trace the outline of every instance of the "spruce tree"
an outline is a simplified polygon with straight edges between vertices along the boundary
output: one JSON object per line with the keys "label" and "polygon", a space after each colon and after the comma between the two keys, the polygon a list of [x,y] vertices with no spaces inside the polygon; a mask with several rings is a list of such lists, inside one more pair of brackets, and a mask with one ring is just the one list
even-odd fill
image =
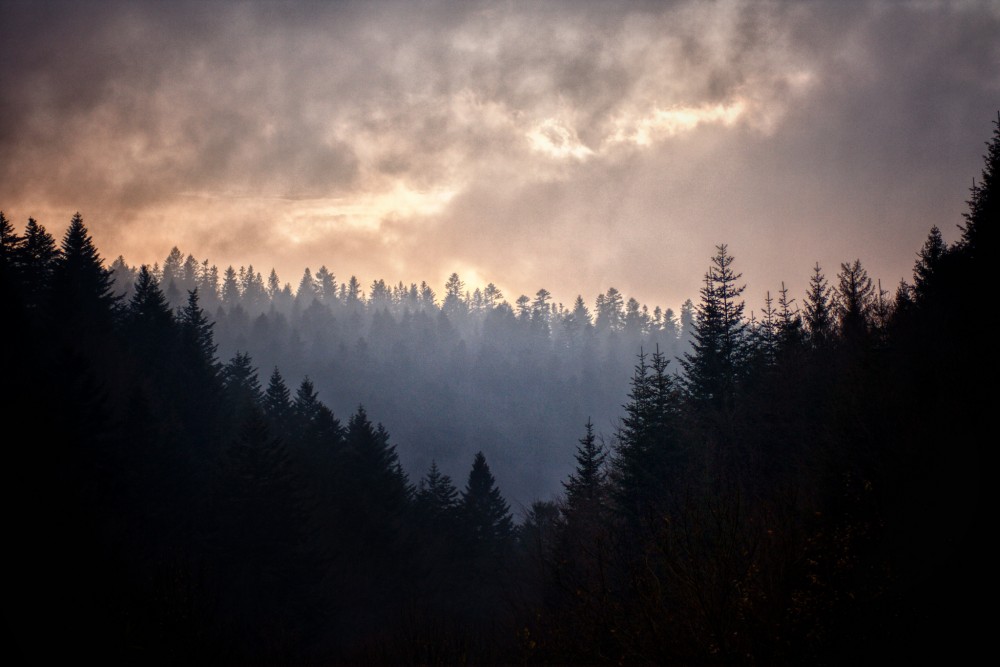
{"label": "spruce tree", "polygon": [[962,228],[962,236],[958,245],[959,251],[977,263],[982,262],[983,233],[992,234],[1000,216],[1000,161],[1000,111],[998,111],[997,119],[994,123],[993,137],[987,144],[987,152],[984,158],[984,165],[979,184],[973,184],[970,198],[968,202],[969,210],[963,214],[966,222]]}
{"label": "spruce tree", "polygon": [[118,298],[113,293],[113,278],[110,270],[105,268],[102,259],[80,214],[76,212],[62,240],[61,251],[53,270],[53,304],[62,324],[77,337],[81,333],[105,333],[111,324],[118,304]]}
{"label": "spruce tree", "polygon": [[38,310],[43,306],[45,297],[49,292],[53,274],[59,255],[59,251],[54,239],[43,226],[37,223],[34,218],[29,218],[21,246],[18,253],[18,267],[22,283],[26,306],[32,310]]}
{"label": "spruce tree", "polygon": [[169,329],[173,323],[172,313],[157,280],[151,274],[147,266],[141,265],[133,292],[128,305],[125,317],[133,330],[140,329],[143,334]]}
{"label": "spruce tree", "polygon": [[658,347],[648,364],[642,351],[632,377],[628,403],[624,407],[625,412],[618,430],[612,463],[613,495],[618,509],[631,521],[638,521],[652,508],[658,507],[674,489],[668,488],[679,472],[679,442],[677,430],[678,396],[673,379],[667,371],[668,361]]}
{"label": "spruce tree", "polygon": [[[273,426],[280,432],[288,430],[294,412],[290,392],[281,375],[277,366],[275,366],[269,379],[268,385],[264,395],[263,406],[265,415]],[[307,392],[313,396],[316,396],[313,392]]]}
{"label": "spruce tree", "polygon": [[794,299],[789,298],[789,292],[782,281],[778,302],[778,338],[779,348],[782,353],[799,350],[803,345],[805,338],[802,319],[800,312],[794,305]]}
{"label": "spruce tree", "polygon": [[199,303],[199,290],[196,288],[189,291],[186,306],[178,313],[181,335],[181,346],[188,364],[192,365],[204,381],[215,382],[221,370],[216,354],[218,346],[214,341],[213,327],[214,323],[209,321]]}
{"label": "spruce tree", "polygon": [[475,545],[489,549],[496,548],[500,546],[513,535],[513,522],[507,502],[503,498],[482,452],[478,452],[475,456],[465,489],[461,495],[461,511],[464,525],[469,537]]}
{"label": "spruce tree", "polygon": [[588,418],[585,428],[585,435],[580,439],[575,453],[576,469],[563,484],[566,494],[566,504],[570,513],[583,509],[585,511],[592,508],[601,502],[604,492],[606,474],[604,469],[604,465],[607,455],[602,444],[598,442],[594,433],[592,421]]}
{"label": "spruce tree", "polygon": [[17,233],[12,223],[5,216],[0,210],[0,279],[5,287],[12,281],[16,280],[18,257],[23,240]]}
{"label": "spruce tree", "polygon": [[938,227],[933,225],[926,240],[918,255],[918,259],[914,267],[914,295],[919,303],[927,303],[940,288],[939,274],[942,269],[942,263],[948,250]]}
{"label": "spruce tree", "polygon": [[685,353],[680,363],[685,372],[684,385],[689,397],[698,406],[719,409],[731,403],[747,354],[747,325],[743,317],[744,302],[739,298],[746,286],[737,284],[741,276],[732,269],[733,257],[729,254],[726,244],[718,245],[710,267],[704,278],[705,284],[701,291],[701,301],[697,308],[692,341],[692,352]]}
{"label": "spruce tree", "polygon": [[224,393],[230,414],[236,419],[237,423],[241,423],[251,409],[258,408],[262,401],[262,392],[258,377],[257,370],[253,365],[250,355],[244,352],[237,352],[234,356],[222,369],[222,378]]}
{"label": "spruce tree", "polygon": [[827,282],[818,262],[814,267],[805,302],[805,323],[810,344],[814,348],[821,349],[830,343],[833,337],[835,304],[832,291]]}
{"label": "spruce tree", "polygon": [[435,461],[432,461],[430,469],[424,478],[420,480],[415,499],[418,512],[433,525],[438,526],[450,522],[455,516],[458,506],[458,491],[449,476],[440,472]]}
{"label": "spruce tree", "polygon": [[858,259],[851,263],[841,263],[841,271],[838,275],[837,302],[837,316],[841,337],[849,342],[857,342],[867,338],[872,324],[872,312],[876,299],[875,286]]}

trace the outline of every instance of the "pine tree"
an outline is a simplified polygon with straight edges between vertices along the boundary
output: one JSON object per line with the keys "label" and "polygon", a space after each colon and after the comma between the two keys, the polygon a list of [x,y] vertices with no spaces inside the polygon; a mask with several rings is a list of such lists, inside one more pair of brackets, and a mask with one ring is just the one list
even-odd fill
{"label": "pine tree", "polygon": [[744,303],[739,298],[746,286],[736,284],[742,276],[732,270],[733,257],[728,254],[727,246],[723,244],[716,247],[717,252],[706,275],[692,335],[692,352],[686,353],[680,363],[685,372],[684,387],[696,405],[720,409],[731,403],[747,354],[747,325],[743,317]]}
{"label": "pine tree", "polygon": [[833,336],[835,303],[833,299],[832,292],[818,263],[814,267],[805,302],[805,322],[809,340],[812,347],[818,349],[822,349],[831,342]]}
{"label": "pine tree", "polygon": [[495,284],[489,283],[484,290],[483,295],[484,307],[489,310],[499,305],[503,300],[503,293]]}
{"label": "pine tree", "polygon": [[752,329],[752,336],[758,359],[766,366],[773,366],[777,358],[780,334],[779,329],[780,323],[778,311],[774,307],[774,301],[769,290],[765,297],[765,306],[761,313],[761,320]]}
{"label": "pine tree", "polygon": [[17,260],[26,306],[35,311],[43,306],[45,295],[49,293],[54,271],[60,254],[54,239],[43,226],[38,224],[34,218],[29,218]]}
{"label": "pine tree", "polygon": [[157,374],[162,374],[170,363],[174,351],[175,333],[175,322],[170,308],[162,291],[146,265],[141,265],[133,292],[125,312],[125,330],[131,344],[145,362],[156,369]]}
{"label": "pine tree", "polygon": [[16,280],[18,257],[23,240],[17,233],[12,223],[5,216],[0,210],[0,278],[5,286]]}
{"label": "pine tree", "polygon": [[[331,461],[331,455],[339,451],[344,434],[341,423],[329,408],[319,400],[317,391],[309,378],[304,377],[291,404],[292,429],[311,458],[327,462]],[[267,392],[274,395],[271,399],[274,403],[268,414],[280,415],[282,409],[281,404],[283,400],[283,382],[275,382],[275,376],[281,380],[276,368]]]}
{"label": "pine tree", "polygon": [[420,482],[415,497],[417,508],[423,517],[435,526],[446,524],[455,518],[458,507],[458,491],[449,476],[441,473],[434,460],[430,468],[426,475]]}
{"label": "pine tree", "polygon": [[784,353],[800,349],[804,343],[805,337],[801,315],[794,305],[794,299],[790,299],[788,290],[782,282],[778,304],[778,337],[779,349]]}
{"label": "pine tree", "polygon": [[585,434],[580,440],[575,455],[576,469],[563,484],[566,492],[566,504],[570,513],[581,510],[586,511],[591,510],[600,503],[604,495],[605,479],[604,465],[607,454],[595,436],[592,422],[588,417]]}
{"label": "pine tree", "polygon": [[482,452],[478,452],[475,457],[465,490],[461,493],[461,511],[465,528],[474,545],[487,548],[496,548],[500,546],[513,535],[513,522],[507,502],[503,498]]}
{"label": "pine tree", "polygon": [[445,285],[445,297],[442,305],[442,309],[450,318],[467,310],[467,305],[463,300],[463,296],[465,288],[465,284],[459,277],[457,273],[452,273],[449,277]]}
{"label": "pine tree", "polygon": [[550,333],[550,327],[549,323],[551,312],[549,305],[551,298],[551,293],[547,290],[543,288],[537,291],[535,298],[531,305],[531,314],[532,330],[540,336],[547,338]]}
{"label": "pine tree", "polygon": [[138,327],[145,329],[144,333],[150,333],[167,329],[173,324],[172,314],[157,280],[150,273],[147,265],[141,265],[134,289],[127,308],[126,318],[133,328]]}
{"label": "pine tree", "polygon": [[620,292],[615,287],[610,287],[605,294],[599,295],[595,305],[595,329],[602,331],[621,331],[624,325],[624,300]]}
{"label": "pine tree", "polygon": [[213,384],[217,381],[221,368],[216,355],[218,346],[214,341],[214,323],[209,321],[199,303],[199,290],[196,288],[189,291],[186,305],[179,313],[178,319],[180,324],[181,346],[187,365],[191,366],[202,382],[209,382]]}
{"label": "pine tree", "polygon": [[256,369],[249,354],[244,352],[237,352],[231,360],[223,367],[222,374],[223,386],[230,412],[242,420],[250,409],[256,408],[262,403],[262,392]]}
{"label": "pine tree", "polygon": [[651,508],[658,506],[673,489],[667,487],[679,472],[679,442],[677,430],[678,398],[673,379],[667,372],[668,361],[658,348],[648,364],[645,353],[641,352],[632,377],[628,403],[624,406],[625,414],[618,429],[612,463],[613,495],[619,510],[631,520],[639,520]]}
{"label": "pine tree", "polygon": [[517,316],[518,320],[525,323],[530,322],[531,313],[530,304],[530,298],[526,295],[521,294],[515,301]]}
{"label": "pine tree", "polygon": [[310,269],[307,266],[304,271],[295,295],[297,300],[303,307],[308,305],[317,298],[318,292],[316,283],[312,276]]}
{"label": "pine tree", "polygon": [[1000,111],[998,111],[997,119],[994,123],[993,137],[987,144],[987,153],[984,157],[984,165],[979,185],[973,184],[970,198],[968,202],[969,210],[964,215],[966,223],[962,228],[962,235],[957,249],[975,262],[983,262],[981,257],[984,232],[992,235],[997,221],[1000,217]]}
{"label": "pine tree", "polygon": [[[287,431],[294,413],[290,392],[281,375],[277,366],[275,366],[270,377],[263,401],[263,410],[270,423],[280,432]],[[306,392],[314,397],[316,396],[313,392]]]}
{"label": "pine tree", "polygon": [[328,270],[324,264],[318,270],[315,277],[317,286],[317,292],[318,296],[322,302],[328,305],[334,303],[337,299],[337,283],[334,274]]}
{"label": "pine tree", "polygon": [[221,294],[222,302],[226,309],[231,311],[239,304],[241,295],[237,273],[231,265],[226,268],[224,273]]}
{"label": "pine tree", "polygon": [[361,551],[377,558],[395,558],[400,556],[412,490],[399,462],[394,446],[389,443],[389,435],[381,424],[374,425],[369,421],[364,407],[360,406],[348,421],[341,450],[338,454],[338,463],[335,480],[344,530],[359,538]]}
{"label": "pine tree", "polygon": [[267,281],[267,295],[273,302],[281,292],[281,285],[276,271],[272,268]]}
{"label": "pine tree", "polygon": [[355,308],[361,305],[363,297],[360,283],[356,277],[352,275],[346,285],[346,291],[343,298],[348,305]]}
{"label": "pine tree", "polygon": [[841,264],[841,271],[838,275],[837,304],[836,311],[841,337],[850,342],[860,341],[868,336],[872,322],[872,310],[876,300],[875,287],[858,259],[853,262]]}
{"label": "pine tree", "polygon": [[97,333],[109,329],[118,305],[118,298],[113,293],[113,278],[110,270],[106,269],[80,213],[75,213],[62,241],[61,252],[56,262],[53,273],[53,300],[55,309],[68,332],[72,331],[77,337],[81,331]]}
{"label": "pine tree", "polygon": [[110,269],[112,272],[114,280],[114,289],[117,294],[121,295],[124,300],[130,299],[135,282],[138,276],[138,270],[129,266],[121,254],[112,263]]}
{"label": "pine tree", "polygon": [[938,227],[933,225],[926,240],[918,255],[918,259],[914,267],[914,294],[919,302],[927,302],[939,289],[939,281],[938,274],[942,268],[942,263],[948,250]]}

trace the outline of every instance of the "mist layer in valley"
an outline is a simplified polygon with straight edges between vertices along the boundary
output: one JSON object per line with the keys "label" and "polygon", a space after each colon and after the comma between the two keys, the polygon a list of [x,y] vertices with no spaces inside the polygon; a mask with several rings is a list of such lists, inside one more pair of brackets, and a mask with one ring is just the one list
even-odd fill
{"label": "mist layer in valley", "polygon": [[[589,305],[579,296],[573,304],[557,303],[545,288],[532,297],[503,295],[494,285],[470,289],[454,273],[439,294],[427,283],[389,285],[379,279],[365,287],[353,276],[342,282],[324,266],[314,273],[307,268],[296,286],[282,282],[273,270],[267,277],[250,266],[222,271],[175,248],[154,272],[172,306],[180,307],[197,287],[201,304],[214,320],[219,359],[226,361],[239,352],[249,353],[265,387],[275,368],[293,391],[307,377],[314,385],[321,399],[343,421],[361,405],[388,430],[410,480],[419,480],[435,461],[443,473],[462,480],[477,451],[485,453],[500,487],[515,509],[525,508],[534,500],[554,497],[562,491],[561,483],[573,469],[576,440],[590,419],[599,435],[613,437],[638,353],[660,350],[669,360],[682,353],[690,333],[694,310],[689,300],[679,310],[648,308],[611,287]],[[116,291],[129,297],[138,270],[120,257],[113,265]]]}

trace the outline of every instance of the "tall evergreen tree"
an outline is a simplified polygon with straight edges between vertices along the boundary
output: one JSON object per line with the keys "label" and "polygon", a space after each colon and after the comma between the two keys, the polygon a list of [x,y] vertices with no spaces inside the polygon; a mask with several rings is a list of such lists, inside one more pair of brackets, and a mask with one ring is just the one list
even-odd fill
{"label": "tall evergreen tree", "polygon": [[5,216],[0,210],[0,278],[5,290],[18,279],[18,257],[23,240],[17,233],[12,223]]}
{"label": "tall evergreen tree", "polygon": [[125,331],[131,345],[148,365],[160,376],[171,364],[176,339],[175,322],[170,308],[157,280],[151,274],[147,266],[141,265],[133,292],[125,312]]}
{"label": "tall evergreen tree", "polygon": [[987,153],[984,157],[984,166],[979,184],[973,184],[970,200],[968,202],[969,210],[964,215],[966,223],[962,228],[962,236],[958,246],[959,250],[976,262],[982,262],[981,253],[981,246],[983,242],[983,234],[992,234],[997,221],[1000,217],[1000,111],[998,111],[997,119],[994,123],[993,137],[987,144]]}
{"label": "tall evergreen tree", "polygon": [[872,324],[872,311],[876,299],[875,286],[858,259],[851,263],[843,263],[838,277],[837,300],[837,316],[841,337],[850,342],[866,339]]}
{"label": "tall evergreen tree", "polygon": [[[290,392],[281,375],[277,366],[275,366],[269,379],[268,385],[264,395],[263,405],[264,413],[272,425],[280,432],[287,431],[294,413]],[[315,397],[314,392],[306,392],[310,396]]]}
{"label": "tall evergreen tree", "polygon": [[474,544],[487,548],[496,548],[500,546],[513,535],[513,522],[507,502],[503,498],[482,452],[478,452],[474,459],[465,490],[461,493],[461,509],[464,525]]}
{"label": "tall evergreen tree", "polygon": [[918,255],[918,259],[914,267],[914,294],[919,302],[927,302],[940,288],[938,275],[942,268],[942,263],[948,250],[939,229],[935,224],[931,229],[925,242]]}
{"label": "tall evergreen tree", "polygon": [[742,275],[732,269],[733,257],[729,254],[726,244],[718,245],[701,292],[701,301],[698,306],[692,341],[692,352],[686,353],[680,362],[685,373],[684,385],[689,397],[698,405],[718,409],[726,407],[731,401],[747,355],[747,324],[743,318],[744,302],[739,298],[746,286],[737,284]]}
{"label": "tall evergreen tree", "polygon": [[782,281],[778,304],[778,341],[780,350],[785,353],[800,349],[804,343],[805,335],[801,314],[794,304],[795,299],[789,297],[789,292]]}
{"label": "tall evergreen tree", "polygon": [[424,478],[420,480],[415,499],[418,512],[435,527],[450,523],[455,517],[458,507],[458,491],[449,476],[440,472],[435,461],[432,461],[430,469]]}
{"label": "tall evergreen tree", "polygon": [[680,450],[677,430],[678,398],[672,377],[667,372],[668,361],[658,347],[649,364],[645,354],[641,351],[632,378],[628,402],[617,433],[612,465],[613,493],[619,511],[633,522],[644,518],[649,510],[661,506],[667,495],[671,493],[670,482],[677,478]]}
{"label": "tall evergreen tree", "polygon": [[141,265],[134,290],[128,305],[126,319],[134,326],[146,327],[150,330],[163,330],[169,328],[173,322],[172,314],[157,280],[150,272],[147,265]]}
{"label": "tall evergreen tree", "polygon": [[232,310],[239,304],[241,295],[237,273],[231,265],[226,268],[224,273],[221,291],[221,296],[222,302],[227,310]]}
{"label": "tall evergreen tree", "polygon": [[28,308],[34,310],[41,308],[49,291],[59,252],[54,239],[43,226],[37,223],[34,218],[29,218],[18,257],[18,266],[25,296],[25,302]]}
{"label": "tall evergreen tree", "polygon": [[575,453],[576,469],[563,484],[566,492],[566,505],[570,513],[580,509],[588,511],[601,502],[605,489],[605,474],[604,465],[607,454],[595,436],[592,421],[588,418],[585,428],[585,435],[580,439]]}
{"label": "tall evergreen tree", "polygon": [[[311,380],[307,377],[302,380],[291,403],[291,416],[297,436],[310,457],[324,465],[330,463],[332,454],[338,453],[344,433],[340,422],[329,408],[319,400],[318,394]],[[268,412],[277,417],[283,410],[282,405],[284,398],[283,382],[275,368],[264,404],[273,403]]]}
{"label": "tall evergreen tree", "polygon": [[306,267],[300,280],[296,293],[296,300],[303,306],[307,306],[319,296],[317,285],[311,273],[310,269]]}
{"label": "tall evergreen tree", "polygon": [[443,312],[450,317],[452,317],[467,310],[467,305],[463,299],[463,295],[465,290],[465,284],[459,277],[457,273],[452,273],[445,284],[445,297],[442,306]]}
{"label": "tall evergreen tree", "polygon": [[63,325],[77,336],[83,331],[95,333],[105,331],[109,328],[118,305],[118,299],[113,292],[113,278],[110,270],[106,269],[81,215],[76,212],[62,240],[61,251],[53,270],[53,303]]}
{"label": "tall evergreen tree", "polygon": [[832,291],[827,282],[818,263],[814,267],[805,302],[805,322],[810,343],[813,348],[824,348],[832,339],[834,328],[834,316],[835,304]]}
{"label": "tall evergreen tree", "polygon": [[329,271],[325,265],[322,265],[316,273],[317,294],[321,301],[326,304],[333,304],[337,299],[337,284],[336,279],[333,273]]}
{"label": "tall evergreen tree", "polygon": [[262,392],[256,369],[249,354],[245,352],[237,352],[231,360],[223,367],[222,374],[223,387],[230,414],[240,423],[248,415],[250,410],[258,408],[262,401]]}
{"label": "tall evergreen tree", "polygon": [[216,355],[218,346],[215,342],[213,333],[214,323],[209,321],[199,303],[199,291],[196,287],[188,292],[187,302],[184,308],[180,310],[178,318],[181,332],[181,343],[187,362],[193,366],[204,381],[214,382],[218,376],[221,368]]}

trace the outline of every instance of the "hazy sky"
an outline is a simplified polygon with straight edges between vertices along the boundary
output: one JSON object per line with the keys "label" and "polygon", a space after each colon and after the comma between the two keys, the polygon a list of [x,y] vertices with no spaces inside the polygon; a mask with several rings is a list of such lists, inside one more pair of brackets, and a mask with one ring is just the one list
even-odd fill
{"label": "hazy sky", "polygon": [[30,214],[58,235],[79,209],[107,259],[123,254],[132,263],[162,261],[172,246],[217,263],[276,267],[283,280],[296,284],[303,268],[325,264],[340,278],[429,281],[438,291],[453,270],[472,286],[494,280],[510,298],[545,287],[567,305],[581,291],[588,302],[612,285],[648,304],[673,307],[696,294],[716,243],[727,242],[747,283],[752,307],[785,279],[799,296],[816,260],[833,276],[842,262],[857,257],[890,288],[911,270],[915,254],[933,223],[952,240],[1000,104],[1000,2],[696,2],[590,2],[460,3],[0,3],[0,207],[20,228]]}

